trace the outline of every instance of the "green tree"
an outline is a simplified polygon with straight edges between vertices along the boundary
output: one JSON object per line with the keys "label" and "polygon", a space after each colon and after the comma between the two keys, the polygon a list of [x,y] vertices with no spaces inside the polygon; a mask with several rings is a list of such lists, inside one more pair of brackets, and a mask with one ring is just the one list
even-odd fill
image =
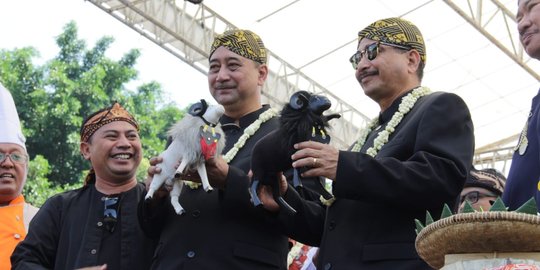
{"label": "green tree", "polygon": [[39,208],[44,203],[47,198],[64,190],[73,189],[81,185],[78,183],[74,184],[54,185],[50,182],[48,180],[46,176],[50,171],[50,166],[47,160],[42,155],[37,155],[29,164],[29,170],[26,183],[23,189],[23,194],[25,194],[25,201]]}
{"label": "green tree", "polygon": [[138,179],[143,181],[148,165],[148,158],[159,154],[164,149],[167,128],[182,117],[185,110],[180,110],[175,104],[162,101],[163,92],[159,83],[151,82],[141,85],[136,90],[128,89],[124,86],[138,76],[134,67],[140,54],[138,49],[129,50],[117,61],[105,57],[108,48],[115,40],[111,37],[104,37],[98,40],[93,48],[88,49],[85,41],[78,38],[77,27],[73,21],[64,26],[63,32],[55,39],[60,51],[57,56],[41,65],[34,64],[39,54],[33,47],[16,49],[11,51],[0,50],[0,80],[12,93],[15,100],[27,140],[27,146],[31,159],[27,187],[24,192],[36,198],[36,202],[42,202],[42,197],[74,185],[80,185],[89,168],[89,163],[81,157],[79,150],[79,130],[83,120],[92,112],[118,101],[136,117],[142,127],[140,132],[145,159],[138,171]]}

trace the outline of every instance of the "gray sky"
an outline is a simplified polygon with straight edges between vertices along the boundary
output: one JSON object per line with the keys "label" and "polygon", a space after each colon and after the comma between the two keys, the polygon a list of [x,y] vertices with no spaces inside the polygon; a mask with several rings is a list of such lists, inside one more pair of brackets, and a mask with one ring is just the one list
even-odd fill
{"label": "gray sky", "polygon": [[74,20],[79,28],[79,38],[86,40],[88,47],[92,47],[98,39],[104,36],[112,36],[115,40],[108,51],[107,56],[117,60],[131,48],[141,48],[141,55],[135,68],[139,71],[139,79],[127,86],[133,90],[142,83],[154,80],[160,82],[167,95],[166,100],[174,101],[182,108],[202,98],[214,102],[208,91],[206,76],[186,65],[180,60],[132,30],[90,3],[82,0],[18,0],[16,1],[3,1],[0,5],[0,24],[2,28],[3,36],[0,48],[5,49],[11,49],[29,46],[35,47],[41,54],[39,61],[49,60],[57,54],[58,50],[55,40],[69,21]]}

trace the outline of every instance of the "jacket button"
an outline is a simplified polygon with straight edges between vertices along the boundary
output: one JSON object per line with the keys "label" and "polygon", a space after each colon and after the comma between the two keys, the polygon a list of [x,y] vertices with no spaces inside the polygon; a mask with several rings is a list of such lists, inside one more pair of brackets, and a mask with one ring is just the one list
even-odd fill
{"label": "jacket button", "polygon": [[99,227],[103,226],[103,222],[99,221],[98,223],[97,221],[97,226]]}
{"label": "jacket button", "polygon": [[97,252],[97,250],[96,249],[92,249],[91,252],[91,254],[95,255]]}
{"label": "jacket button", "polygon": [[195,252],[194,251],[190,251],[187,253],[187,257],[190,258],[194,258],[195,256]]}
{"label": "jacket button", "polygon": [[20,239],[21,237],[21,235],[17,233],[15,233],[14,236],[15,239]]}
{"label": "jacket button", "polygon": [[194,210],[192,214],[192,215],[194,218],[198,218],[199,217],[201,213],[200,210]]}
{"label": "jacket button", "polygon": [[330,270],[332,267],[331,263],[326,263],[324,266],[324,270]]}
{"label": "jacket button", "polygon": [[329,223],[328,228],[330,230],[334,230],[336,226],[336,222],[333,220],[332,219]]}

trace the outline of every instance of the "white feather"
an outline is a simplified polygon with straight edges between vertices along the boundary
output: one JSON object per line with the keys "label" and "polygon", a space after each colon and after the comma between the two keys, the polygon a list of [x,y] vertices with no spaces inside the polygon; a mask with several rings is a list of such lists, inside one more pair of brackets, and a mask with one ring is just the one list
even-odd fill
{"label": "white feather", "polygon": [[[206,172],[205,161],[200,144],[200,127],[206,124],[201,118],[187,114],[169,130],[168,135],[172,138],[172,142],[165,151],[160,154],[164,161],[155,166],[161,168],[161,173],[154,175],[147,194],[146,199],[152,198],[154,192],[160,188],[164,183],[173,187],[170,195],[172,204],[177,214],[181,214],[185,212],[178,200],[183,185],[182,181],[174,176],[183,172],[187,169],[191,171],[195,170],[199,173],[203,187],[208,192],[212,190]],[[224,112],[223,106],[219,105],[209,105],[203,116],[207,121],[213,124],[217,124],[214,131],[221,134],[221,138],[218,140],[215,154],[220,155],[225,145],[225,139],[223,131],[218,123],[220,118]],[[180,165],[177,170],[175,167],[180,161]]]}

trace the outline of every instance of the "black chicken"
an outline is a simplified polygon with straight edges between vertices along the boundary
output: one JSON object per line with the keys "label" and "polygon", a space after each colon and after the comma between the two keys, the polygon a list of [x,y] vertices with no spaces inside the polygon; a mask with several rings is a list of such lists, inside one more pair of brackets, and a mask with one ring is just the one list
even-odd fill
{"label": "black chicken", "polygon": [[[272,187],[274,198],[282,208],[292,213],[296,213],[296,210],[289,205],[279,194],[279,181],[278,174],[292,168],[292,163],[291,156],[295,151],[293,145],[299,142],[311,140],[326,143],[330,143],[330,137],[327,133],[328,121],[335,118],[339,118],[340,114],[332,114],[324,117],[323,112],[327,110],[331,107],[331,103],[329,99],[323,96],[310,93],[306,91],[298,91],[292,95],[289,102],[282,108],[280,119],[280,128],[268,134],[256,143],[252,151],[251,168],[253,174],[250,189],[250,193],[252,201],[255,206],[259,206],[263,204],[257,194],[258,185],[267,185]],[[300,178],[300,173],[297,169],[293,169],[293,185],[296,187],[302,187],[302,182]]]}

